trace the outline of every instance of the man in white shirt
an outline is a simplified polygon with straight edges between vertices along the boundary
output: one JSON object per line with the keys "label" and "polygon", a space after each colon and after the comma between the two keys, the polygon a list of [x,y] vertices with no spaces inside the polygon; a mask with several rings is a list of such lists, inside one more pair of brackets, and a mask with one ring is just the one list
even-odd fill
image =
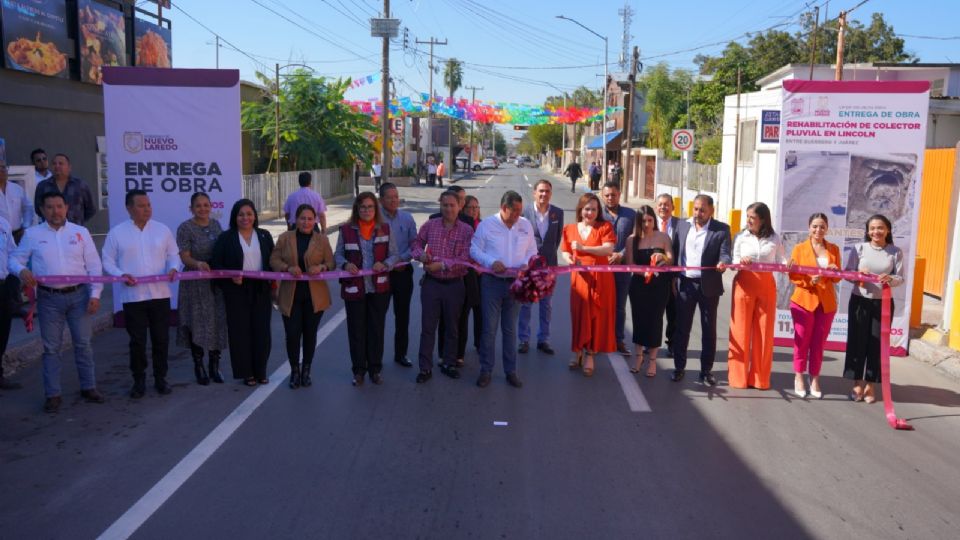
{"label": "man in white shirt", "polygon": [[126,193],[125,204],[131,219],[111,228],[103,248],[103,266],[107,274],[125,278],[124,284],[116,289],[123,306],[125,326],[130,339],[130,365],[134,381],[130,396],[136,400],[144,396],[147,361],[146,348],[148,330],[151,342],[155,387],[160,394],[169,394],[172,390],[166,380],[169,337],[170,300],[171,294],[169,282],[137,283],[137,277],[166,274],[171,282],[175,279],[180,263],[178,248],[170,230],[166,225],[152,219],[152,208],[147,193],[141,190],[131,190]]}
{"label": "man in white shirt", "polygon": [[714,387],[717,383],[712,371],[716,349],[717,312],[720,297],[723,293],[722,274],[727,264],[731,264],[731,241],[729,225],[712,219],[714,211],[713,198],[702,193],[694,199],[692,219],[679,222],[674,248],[680,265],[694,267],[715,267],[717,270],[687,270],[680,273],[676,303],[676,326],[673,337],[673,352],[675,369],[671,379],[677,383],[684,378],[689,340],[695,312],[698,307],[701,315],[701,364],[699,382]]}
{"label": "man in white shirt", "polygon": [[371,175],[373,178],[376,192],[379,192],[382,179],[382,166],[378,161],[374,161],[371,167]]}
{"label": "man in white shirt", "polygon": [[[667,193],[662,193],[656,198],[655,209],[657,216],[657,226],[659,230],[670,237],[672,243],[676,241],[679,224],[681,220],[673,215],[674,208],[673,197]],[[673,340],[672,336],[674,331],[676,314],[676,277],[671,278],[670,292],[665,312],[666,318],[665,340],[668,356],[673,356]]]}
{"label": "man in white shirt", "polygon": [[509,289],[515,277],[502,275],[509,270],[518,270],[524,268],[531,257],[538,253],[533,227],[529,221],[522,217],[523,205],[521,196],[513,190],[505,192],[501,199],[500,210],[496,215],[485,218],[477,228],[471,242],[470,255],[479,264],[492,270],[495,274],[483,273],[480,282],[481,307],[483,316],[483,333],[480,349],[481,372],[476,384],[482,388],[488,386],[495,363],[495,341],[498,324],[502,329],[502,344],[503,366],[508,383],[518,388],[523,385],[517,374],[517,347],[516,338],[519,308],[519,302],[513,299]]}
{"label": "man in white shirt", "polygon": [[85,227],[67,221],[68,208],[63,193],[51,192],[44,194],[40,202],[45,222],[29,228],[9,259],[9,271],[17,274],[27,287],[37,287],[37,310],[43,347],[43,377],[46,400],[44,410],[51,413],[57,412],[62,402],[60,380],[62,340],[64,325],[68,326],[71,334],[82,396],[87,402],[102,403],[106,400],[96,388],[94,362],[91,344],[92,332],[92,317],[99,309],[103,284],[61,283],[39,286],[35,276],[68,275],[101,276],[102,272],[101,262],[89,232]]}
{"label": "man in white shirt", "polygon": [[10,182],[8,176],[8,168],[5,161],[0,160],[0,217],[4,217],[12,228],[13,239],[15,243],[19,241],[23,234],[24,230],[33,224],[33,205],[27,197],[23,188],[15,182]]}
{"label": "man in white shirt", "polygon": [[49,168],[49,159],[46,151],[41,148],[37,148],[31,152],[30,159],[35,168],[35,183],[38,184],[42,181],[53,176],[52,172]]}

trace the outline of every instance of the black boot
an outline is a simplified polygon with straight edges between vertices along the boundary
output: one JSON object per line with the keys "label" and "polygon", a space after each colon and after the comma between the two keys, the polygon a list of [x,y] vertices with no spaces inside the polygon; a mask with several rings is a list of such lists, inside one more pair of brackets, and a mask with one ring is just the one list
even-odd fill
{"label": "black boot", "polygon": [[194,344],[191,344],[191,351],[194,363],[194,370],[198,385],[209,385],[210,379],[205,368],[203,360],[204,358],[204,349]]}
{"label": "black boot", "polygon": [[301,377],[300,373],[299,362],[294,361],[290,361],[291,373],[289,383],[289,388],[294,389],[299,388],[301,384]]}
{"label": "black boot", "polygon": [[134,375],[134,383],[129,395],[134,399],[138,399],[142,398],[145,394],[145,375]]}
{"label": "black boot", "polygon": [[305,363],[301,366],[300,379],[301,386],[305,387],[309,387],[312,385],[311,372],[311,364]]}
{"label": "black boot", "polygon": [[211,350],[209,353],[209,357],[208,370],[210,379],[215,383],[224,383],[224,380],[219,370],[219,366],[221,355],[221,351],[217,350]]}

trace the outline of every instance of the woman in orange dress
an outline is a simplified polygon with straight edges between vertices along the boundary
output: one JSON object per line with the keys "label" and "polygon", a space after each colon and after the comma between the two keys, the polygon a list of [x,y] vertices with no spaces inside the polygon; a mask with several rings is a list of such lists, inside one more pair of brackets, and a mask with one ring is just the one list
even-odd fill
{"label": "woman in orange dress", "polygon": [[[608,272],[572,272],[571,276],[570,303],[572,327],[572,348],[577,357],[569,363],[572,370],[581,367],[584,375],[590,378],[594,371],[594,353],[616,351],[616,342],[614,333],[615,323],[616,292],[613,274]],[[576,223],[569,224],[564,227],[560,249],[565,260],[572,265],[606,265],[616,242],[616,236],[611,224],[603,220],[600,200],[594,193],[587,193],[580,197],[576,210]]]}

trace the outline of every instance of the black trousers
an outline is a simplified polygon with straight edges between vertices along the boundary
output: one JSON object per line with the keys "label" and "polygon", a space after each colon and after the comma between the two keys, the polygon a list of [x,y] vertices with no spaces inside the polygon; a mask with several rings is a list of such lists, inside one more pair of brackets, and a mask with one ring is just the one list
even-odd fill
{"label": "black trousers", "polygon": [[363,299],[345,301],[347,317],[348,340],[353,374],[369,373],[379,373],[382,369],[382,361],[384,345],[384,328],[386,315],[389,305],[390,293],[366,293]]}
{"label": "black trousers", "polygon": [[291,366],[297,366],[301,360],[301,340],[302,342],[302,362],[305,367],[312,364],[317,344],[317,331],[324,311],[314,312],[313,304],[308,283],[304,282],[297,282],[290,317],[282,316],[285,331],[287,356]]}
{"label": "black trousers", "polygon": [[699,306],[702,339],[701,346],[701,365],[700,374],[711,373],[716,353],[717,315],[720,296],[708,297],[703,295],[700,280],[680,277],[678,284],[678,294],[676,298],[676,326],[673,338],[674,363],[676,370],[686,370],[687,352],[695,311]]}
{"label": "black trousers", "polygon": [[[470,312],[474,312],[474,346],[478,351],[482,329],[482,314],[479,302],[479,276],[471,269],[463,278],[464,288],[464,299],[460,313],[457,319],[457,347],[456,358],[461,360],[465,357],[469,328],[468,324]],[[445,332],[445,323],[442,317],[438,327],[437,349],[439,358],[444,358],[444,341],[442,337]]]}
{"label": "black trousers", "polygon": [[135,379],[144,378],[148,362],[146,354],[146,349],[148,334],[150,339],[153,364],[153,374],[156,379],[166,378],[168,367],[169,333],[170,313],[170,298],[124,303],[123,308],[126,330],[129,336],[130,368]]}
{"label": "black trousers", "polygon": [[438,326],[442,320],[444,329],[440,334],[439,338],[444,344],[445,355],[441,355],[441,361],[447,365],[454,365],[454,355],[458,338],[458,321],[464,300],[464,285],[462,279],[455,279],[448,281],[441,281],[425,276],[421,286],[421,327],[419,351],[419,366],[421,370],[428,371],[432,369],[433,363],[432,352]]}
{"label": "black trousers", "polygon": [[678,277],[670,277],[670,289],[665,310],[666,316],[665,342],[668,348],[672,348],[673,336],[676,326],[675,322],[676,316],[676,290]]}
{"label": "black trousers", "polygon": [[392,300],[395,321],[394,344],[394,358],[398,359],[406,357],[409,345],[410,308],[414,287],[413,270],[412,266],[408,265],[389,273],[390,287],[389,299]]}
{"label": "black trousers", "polygon": [[[847,379],[856,380],[863,380],[874,383],[881,382],[882,375],[880,361],[880,329],[882,301],[878,299],[868,299],[851,293],[848,310],[848,333],[843,376]],[[892,298],[890,310],[893,314],[894,304]]]}
{"label": "black trousers", "polygon": [[19,284],[19,280],[10,273],[4,281],[0,281],[0,379],[3,375],[2,359],[8,345],[12,321],[12,314],[14,309],[19,306],[19,303],[13,303],[10,291],[12,289],[19,291],[19,286],[13,283]]}
{"label": "black trousers", "polygon": [[231,284],[224,288],[224,295],[231,364],[234,378],[239,379],[255,378],[259,380],[266,379],[266,369],[271,347],[271,327],[272,307],[270,289],[266,282],[258,280],[245,280],[238,286]]}

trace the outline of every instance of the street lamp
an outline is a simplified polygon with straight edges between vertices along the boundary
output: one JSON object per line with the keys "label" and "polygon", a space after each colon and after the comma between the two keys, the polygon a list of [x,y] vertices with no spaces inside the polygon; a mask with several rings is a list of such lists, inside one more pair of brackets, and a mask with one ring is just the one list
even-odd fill
{"label": "street lamp", "polygon": [[[561,171],[565,170],[564,166],[566,147],[566,124],[564,121],[562,124],[562,136],[561,159]],[[547,82],[548,85],[563,94],[563,106],[565,110],[567,107],[567,93],[564,91],[562,91],[557,87],[551,83]]]}
{"label": "street lamp", "polygon": [[306,64],[298,63],[294,63],[281,66],[277,63],[275,66],[275,80],[276,90],[275,113],[275,141],[276,161],[277,189],[278,219],[283,215],[282,208],[280,165],[280,134],[279,130],[280,124],[280,77],[279,73],[281,68],[296,67],[301,67],[305,68],[311,72],[315,72],[315,70]]}
{"label": "street lamp", "polygon": [[569,21],[577,25],[600,38],[604,41],[604,65],[603,120],[602,143],[601,141],[603,159],[601,161],[602,182],[606,182],[607,177],[606,174],[607,169],[606,164],[607,124],[607,116],[606,112],[608,100],[608,38],[603,36],[574,19],[561,15],[557,15],[556,18]]}

